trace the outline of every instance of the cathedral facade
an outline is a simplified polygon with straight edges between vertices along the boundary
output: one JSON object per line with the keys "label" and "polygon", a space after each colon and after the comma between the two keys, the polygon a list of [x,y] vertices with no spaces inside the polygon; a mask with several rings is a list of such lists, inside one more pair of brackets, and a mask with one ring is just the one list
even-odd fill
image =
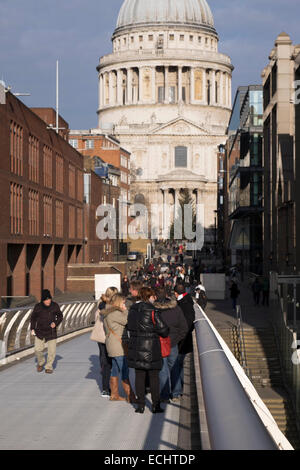
{"label": "cathedral facade", "polygon": [[[125,0],[120,10],[115,31],[112,36],[113,52],[101,58],[97,68],[99,85],[98,128],[117,137],[123,147],[131,152],[131,202],[145,203],[147,207],[164,204],[176,208],[183,190],[187,190],[193,202],[204,205],[204,224],[206,240],[213,240],[214,212],[217,208],[218,146],[224,144],[226,130],[231,111],[231,78],[233,68],[229,57],[218,52],[218,35],[215,29],[213,17],[206,0]],[[155,217],[160,237],[167,238],[172,219],[161,209]]]}

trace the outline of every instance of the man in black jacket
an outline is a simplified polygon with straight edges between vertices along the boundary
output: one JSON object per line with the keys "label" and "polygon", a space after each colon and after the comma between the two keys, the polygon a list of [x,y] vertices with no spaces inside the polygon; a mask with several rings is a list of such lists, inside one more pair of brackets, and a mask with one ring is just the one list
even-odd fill
{"label": "man in black jacket", "polygon": [[35,352],[38,362],[37,371],[41,372],[45,363],[45,360],[43,352],[46,341],[48,346],[48,353],[47,362],[45,368],[46,373],[53,373],[53,364],[56,354],[56,342],[57,336],[56,329],[62,321],[63,317],[62,313],[57,303],[53,302],[51,295],[49,290],[45,289],[42,292],[41,302],[35,306],[31,316],[31,331],[35,338]]}
{"label": "man in black jacket", "polygon": [[175,285],[174,291],[178,306],[182,309],[184,315],[188,326],[188,331],[184,339],[178,343],[178,350],[179,354],[178,357],[181,370],[181,379],[183,384],[183,365],[186,354],[193,352],[193,346],[192,333],[194,329],[194,322],[195,318],[194,303],[193,299],[190,294],[186,293],[185,285],[183,283],[179,283]]}
{"label": "man in black jacket", "polygon": [[183,340],[188,332],[188,326],[182,310],[177,304],[176,299],[171,299],[167,297],[166,288],[155,288],[156,297],[156,301],[153,306],[160,311],[162,319],[169,328],[169,336],[171,340],[171,352],[169,356],[163,358],[163,367],[160,373],[160,394],[162,402],[169,402],[170,397],[175,402],[179,400],[182,393],[181,371],[178,359],[178,343]]}

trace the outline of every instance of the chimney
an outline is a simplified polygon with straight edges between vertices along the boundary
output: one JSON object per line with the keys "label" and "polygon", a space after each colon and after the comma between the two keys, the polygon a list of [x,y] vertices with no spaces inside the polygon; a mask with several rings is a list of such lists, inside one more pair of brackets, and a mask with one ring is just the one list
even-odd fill
{"label": "chimney", "polygon": [[3,81],[0,81],[0,104],[6,104],[6,98],[5,85]]}

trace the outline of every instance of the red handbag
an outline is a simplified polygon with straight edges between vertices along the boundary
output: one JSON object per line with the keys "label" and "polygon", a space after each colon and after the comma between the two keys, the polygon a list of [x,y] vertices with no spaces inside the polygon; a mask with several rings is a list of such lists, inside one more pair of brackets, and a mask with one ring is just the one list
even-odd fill
{"label": "red handbag", "polygon": [[[164,338],[160,336],[159,336],[161,347],[161,354],[163,358],[169,356],[171,352],[171,340],[169,336]],[[152,321],[155,326],[154,314],[154,311],[152,311]]]}

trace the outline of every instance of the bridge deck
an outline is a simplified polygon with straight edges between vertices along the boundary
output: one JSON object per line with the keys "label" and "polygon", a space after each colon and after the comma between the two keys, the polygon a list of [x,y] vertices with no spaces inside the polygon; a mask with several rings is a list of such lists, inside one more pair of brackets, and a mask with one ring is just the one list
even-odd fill
{"label": "bridge deck", "polygon": [[[0,450],[7,450],[89,450],[173,450],[177,448],[180,410],[179,404],[161,405],[167,408],[164,414],[153,415],[150,410],[151,398],[147,397],[147,407],[143,415],[136,414],[132,405],[122,402],[112,402],[100,396],[101,380],[99,372],[99,360],[97,344],[89,340],[89,334],[85,334],[70,341],[57,346],[57,355],[53,374],[36,373],[35,358],[25,360],[0,372]],[[134,384],[134,378],[131,374],[131,383]]]}

